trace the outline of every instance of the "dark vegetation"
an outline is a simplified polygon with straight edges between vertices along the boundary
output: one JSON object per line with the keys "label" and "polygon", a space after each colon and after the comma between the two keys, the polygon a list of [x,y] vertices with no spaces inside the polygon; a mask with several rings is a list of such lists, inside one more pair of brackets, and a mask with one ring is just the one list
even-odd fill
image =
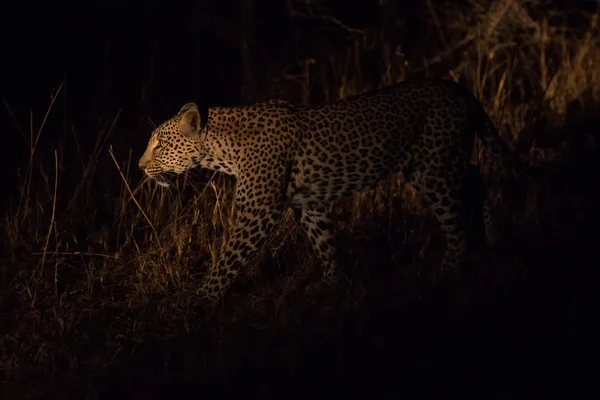
{"label": "dark vegetation", "polygon": [[[3,398],[160,398],[244,396],[296,398],[321,395],[378,398],[411,393],[409,398],[474,394],[481,398],[522,398],[541,393],[580,399],[595,390],[598,372],[598,248],[600,244],[598,139],[600,88],[600,35],[596,3],[524,1],[405,2],[381,1],[287,1],[241,0],[234,2],[207,1],[177,6],[100,10],[30,22],[16,30],[40,29],[38,38],[18,39],[18,34],[7,35],[2,115],[4,138],[2,193],[4,197],[0,265],[0,376]],[[206,265],[216,258],[227,238],[232,214],[232,179],[198,170],[176,180],[169,191],[147,183],[136,166],[154,122],[170,117],[188,100],[204,106],[242,104],[277,96],[299,104],[318,104],[401,80],[412,75],[443,77],[465,84],[483,103],[511,148],[526,162],[553,168],[549,182],[508,182],[495,197],[499,241],[490,247],[474,246],[470,264],[460,271],[434,280],[445,243],[433,219],[400,176],[382,187],[333,204],[342,264],[349,282],[314,303],[302,295],[318,264],[291,212],[216,310],[208,314],[198,306],[196,292]],[[485,181],[493,181],[484,151],[476,152]]]}

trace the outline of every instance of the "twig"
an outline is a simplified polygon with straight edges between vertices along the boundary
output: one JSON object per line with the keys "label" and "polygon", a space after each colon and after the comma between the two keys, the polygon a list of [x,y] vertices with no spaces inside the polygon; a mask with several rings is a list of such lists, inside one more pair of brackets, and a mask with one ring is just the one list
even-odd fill
{"label": "twig", "polygon": [[51,219],[43,250],[41,262],[40,277],[42,277],[43,272],[44,268],[49,240],[55,221],[55,215],[57,194],[58,178],[58,161],[57,152],[55,149],[54,153],[55,157],[55,181],[54,190]]}
{"label": "twig", "polygon": [[434,9],[432,3],[431,5],[431,0],[427,0],[426,3],[429,13],[436,28],[440,41],[444,47],[447,47],[447,42],[446,44],[445,36],[442,29],[441,24]]}
{"label": "twig", "polygon": [[161,256],[164,256],[165,253],[160,242],[157,232],[154,226],[149,218],[146,214],[137,200],[134,195],[126,179],[121,170],[112,150],[112,144],[109,148],[109,152],[126,187],[132,199],[148,223],[151,228],[153,232],[161,253]]}
{"label": "twig", "polygon": [[461,40],[457,43],[451,48],[444,51],[438,55],[429,59],[424,60],[423,67],[413,69],[413,72],[418,72],[424,70],[433,65],[442,62],[446,58],[450,56],[456,52],[470,44],[474,40],[478,37],[476,33],[469,33]]}
{"label": "twig", "polygon": [[[33,122],[31,117],[30,128],[30,157],[27,170],[25,177],[25,181],[27,181],[26,187],[27,187],[25,199],[23,199],[23,188],[21,191],[21,196],[17,212],[18,216],[22,208],[26,207],[27,203],[29,202],[32,174],[32,165],[36,148],[50,112],[63,86],[63,83],[61,83],[55,94],[51,96],[51,100],[45,115],[39,128],[34,142],[33,139]],[[40,163],[40,169],[46,181],[48,180],[43,173],[43,169]],[[23,213],[23,221],[26,217],[26,213]]]}
{"label": "twig", "polygon": [[308,14],[300,12],[294,9],[294,8],[288,1],[288,10],[291,17],[300,17],[305,19],[309,19],[322,21],[330,23],[343,30],[347,32],[360,35],[364,38],[366,34],[365,31],[360,29],[352,28],[343,23],[338,19],[328,15],[320,15]]}
{"label": "twig", "polygon": [[[54,255],[67,256],[75,256],[79,255],[80,256],[99,257],[112,258],[116,259],[117,257],[118,256],[97,253],[83,252],[78,251],[72,252],[62,252],[54,251],[53,253]],[[33,255],[39,255],[44,254],[41,252],[34,252]]]}

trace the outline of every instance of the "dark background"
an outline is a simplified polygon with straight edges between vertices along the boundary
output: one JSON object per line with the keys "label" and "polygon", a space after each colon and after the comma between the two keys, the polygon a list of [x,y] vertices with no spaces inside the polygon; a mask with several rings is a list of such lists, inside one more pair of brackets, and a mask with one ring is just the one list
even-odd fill
{"label": "dark background", "polygon": [[[36,129],[41,123],[53,93],[64,82],[63,89],[42,133],[38,150],[41,158],[50,159],[52,150],[75,131],[85,147],[92,147],[98,132],[122,110],[110,141],[116,148],[133,149],[133,159],[141,155],[151,128],[145,118],[159,122],[176,113],[183,104],[192,100],[203,106],[244,104],[276,94],[297,101],[292,93],[266,87],[269,68],[342,51],[356,36],[326,21],[290,17],[283,1],[255,0],[251,17],[243,13],[248,0],[159,2],[96,1],[76,6],[62,3],[3,5],[0,12],[1,56],[0,93],[0,130],[5,144],[0,161],[3,206],[16,192],[19,173],[27,164],[29,153],[29,115],[31,111]],[[566,245],[560,259],[520,249],[529,256],[520,262],[541,274],[533,291],[524,283],[509,288],[484,304],[472,306],[473,318],[465,310],[459,327],[446,313],[435,300],[404,311],[399,320],[389,321],[384,312],[351,317],[344,348],[357,348],[353,366],[362,373],[349,372],[341,386],[360,388],[362,394],[393,387],[396,379],[415,384],[425,398],[431,382],[444,382],[435,389],[448,395],[453,382],[460,382],[463,388],[472,383],[495,384],[504,371],[514,372],[515,387],[528,388],[529,380],[552,393],[552,384],[562,385],[562,381],[590,383],[597,368],[598,347],[591,337],[594,310],[598,310],[587,293],[577,293],[577,288],[591,289],[594,283],[583,267],[557,271],[563,267],[584,265],[592,251],[570,254],[568,245],[577,249],[588,235],[582,234]],[[384,9],[375,1],[330,0],[321,4],[320,15],[332,15],[346,26],[361,29],[401,17],[407,22],[390,36],[402,44],[407,60],[418,60],[439,51],[439,39],[432,29],[424,1],[387,1]],[[306,351],[306,385],[331,384],[323,357],[333,344],[321,343]],[[363,339],[349,329],[362,330],[361,321],[373,324],[370,336],[374,343],[387,332],[398,332],[400,341],[415,343],[406,354],[402,343],[386,348],[360,348]],[[415,361],[415,370],[404,364],[396,370],[376,365],[381,358],[390,362],[388,354]],[[594,10],[598,3],[587,1],[574,2],[554,1],[553,6]],[[252,368],[244,366],[236,381],[251,385],[266,377],[246,372]],[[250,32],[254,46],[251,56],[245,58],[240,45],[244,30]],[[140,372],[139,385],[144,392],[145,381],[153,381],[144,374],[145,358],[136,355],[133,362]],[[447,340],[432,345],[421,335],[447,331]],[[267,362],[263,370],[273,374],[274,388],[285,384],[278,381],[279,365]],[[158,343],[185,355],[188,337],[174,343]],[[142,344],[159,367],[163,360],[153,352],[156,342]],[[255,73],[255,79],[249,79],[243,66],[250,59]],[[380,72],[376,53],[371,63],[373,71],[365,70],[366,75]],[[566,385],[570,394],[587,390],[576,384]],[[556,267],[544,280],[544,262]],[[315,104],[325,100],[316,93],[308,101]],[[587,226],[592,235],[597,224],[589,218]],[[403,329],[406,321],[422,330]],[[468,1],[456,1],[456,7],[468,7]],[[546,300],[553,316],[544,315]],[[512,336],[521,338],[517,344],[509,341]],[[433,369],[435,377],[422,375]],[[552,335],[544,336],[544,329],[552,330]],[[315,81],[310,84],[316,88],[323,82]],[[75,145],[68,138],[67,150]],[[241,337],[247,327],[238,327]],[[571,283],[562,288],[560,280]],[[578,319],[578,311],[587,318]]]}

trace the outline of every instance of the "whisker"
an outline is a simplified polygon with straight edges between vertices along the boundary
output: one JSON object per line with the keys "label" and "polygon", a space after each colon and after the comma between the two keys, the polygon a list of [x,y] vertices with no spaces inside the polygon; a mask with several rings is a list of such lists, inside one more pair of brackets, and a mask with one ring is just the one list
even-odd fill
{"label": "whisker", "polygon": [[202,179],[201,175],[198,172],[194,170],[189,170],[185,172],[186,179],[188,177],[199,179]]}
{"label": "whisker", "polygon": [[142,120],[148,124],[151,129],[151,130],[155,130],[157,127],[153,120],[148,116],[144,116],[146,117],[142,117]]}

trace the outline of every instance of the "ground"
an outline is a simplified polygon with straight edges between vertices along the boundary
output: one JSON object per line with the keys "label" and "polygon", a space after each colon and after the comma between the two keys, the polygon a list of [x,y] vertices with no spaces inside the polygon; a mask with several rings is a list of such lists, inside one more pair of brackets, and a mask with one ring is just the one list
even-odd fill
{"label": "ground", "polygon": [[435,281],[430,278],[443,252],[443,239],[433,219],[403,199],[380,197],[372,192],[364,194],[362,206],[354,199],[336,206],[337,229],[343,263],[349,282],[337,292],[311,302],[303,296],[302,284],[316,265],[301,234],[294,233],[292,219],[280,229],[261,256],[233,287],[223,303],[209,315],[195,305],[194,290],[202,274],[174,280],[163,288],[148,288],[154,281],[135,272],[135,260],[122,260],[100,280],[83,273],[75,257],[61,262],[72,265],[71,276],[56,298],[50,272],[44,286],[39,286],[34,308],[19,289],[3,293],[3,398],[31,398],[36,394],[58,398],[193,397],[212,394],[227,397],[243,395],[296,398],[317,393],[358,396],[394,393],[445,396],[450,392],[512,398],[550,390],[573,397],[589,388],[595,373],[593,361],[598,354],[594,347],[598,269],[592,266],[599,237],[583,239],[584,215],[576,211],[561,211],[564,218],[545,225],[524,219],[505,224],[502,240],[490,248],[476,248],[472,264],[458,275]]}

